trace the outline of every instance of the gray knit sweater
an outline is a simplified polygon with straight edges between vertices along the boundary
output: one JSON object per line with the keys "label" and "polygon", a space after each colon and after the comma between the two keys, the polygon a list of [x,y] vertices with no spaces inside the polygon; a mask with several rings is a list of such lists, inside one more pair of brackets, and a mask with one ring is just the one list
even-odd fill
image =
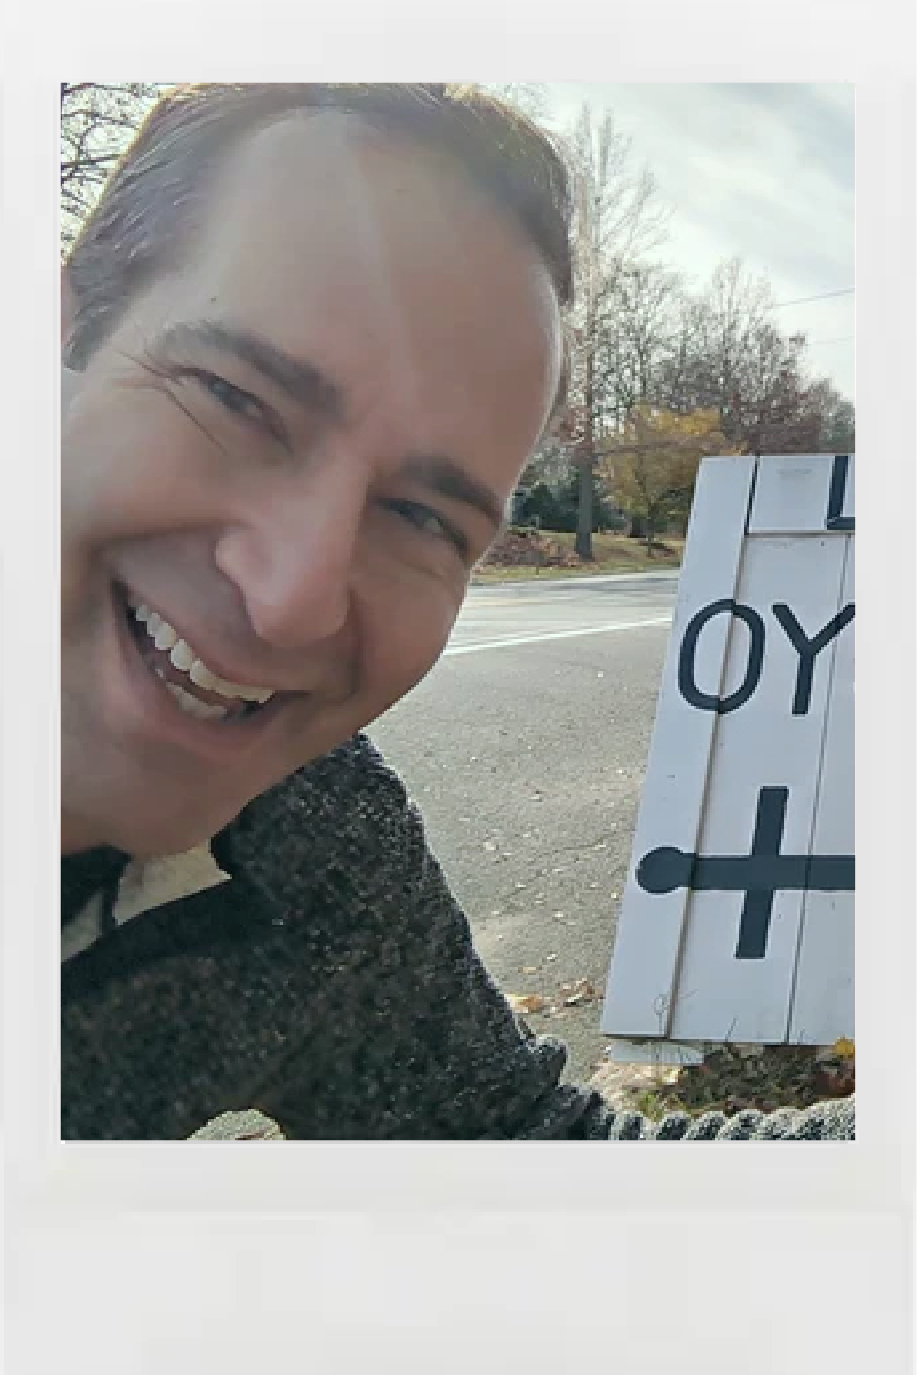
{"label": "gray knit sweater", "polygon": [[[615,1112],[595,1091],[559,1084],[566,1050],[554,1039],[535,1037],[515,1016],[474,952],[469,926],[425,843],[422,822],[400,782],[365,737],[358,737],[251,803],[212,843],[212,853],[231,881],[147,912],[107,932],[62,965],[62,1134],[65,1139],[183,1139],[222,1112],[257,1107],[293,1139],[853,1139],[854,1099],[818,1105],[805,1111],[668,1117],[656,1125],[634,1112]],[[98,890],[114,892],[128,856],[101,849],[62,862],[62,919],[66,929]]]}

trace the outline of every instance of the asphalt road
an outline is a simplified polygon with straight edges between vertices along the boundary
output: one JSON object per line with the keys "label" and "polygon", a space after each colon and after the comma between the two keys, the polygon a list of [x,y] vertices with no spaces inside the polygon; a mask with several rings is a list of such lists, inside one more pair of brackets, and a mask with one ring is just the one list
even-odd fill
{"label": "asphalt road", "polygon": [[568,1078],[586,1079],[600,1061],[607,1039],[598,1032],[600,1003],[613,941],[618,900],[625,879],[677,583],[676,573],[518,583],[472,588],[445,655],[428,678],[369,731],[404,780],[424,814],[430,843],[470,921],[481,957],[504,992],[556,998],[561,985],[588,978],[599,998],[552,1016],[536,1014],[526,1018],[535,1030],[559,1036],[569,1046]]}

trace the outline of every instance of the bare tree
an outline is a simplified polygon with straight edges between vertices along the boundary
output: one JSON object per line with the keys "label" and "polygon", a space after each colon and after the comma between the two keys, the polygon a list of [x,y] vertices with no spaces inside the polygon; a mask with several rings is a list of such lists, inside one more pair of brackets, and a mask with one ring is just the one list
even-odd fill
{"label": "bare tree", "polygon": [[609,433],[617,434],[637,404],[658,401],[664,384],[664,368],[677,327],[681,287],[679,275],[658,262],[636,262],[622,267],[605,297],[598,322],[595,356],[596,413],[600,439]]}
{"label": "bare tree", "polygon": [[485,89],[512,105],[535,122],[541,122],[547,116],[549,101],[544,83],[533,83],[516,83],[486,84]]}
{"label": "bare tree", "polygon": [[599,372],[599,355],[616,295],[628,273],[664,239],[666,216],[656,206],[656,183],[647,167],[633,167],[631,141],[616,130],[612,115],[606,112],[596,127],[590,106],[584,103],[571,138],[570,152],[576,185],[575,256],[577,299],[572,325],[573,347],[570,414],[565,432],[574,442],[574,461],[579,470],[579,511],[575,548],[582,560],[592,560],[593,476],[598,441],[602,430],[605,390]]}
{"label": "bare tree", "polygon": [[97,199],[105,183],[162,88],[158,83],[123,83],[105,84],[80,82],[61,84],[61,223],[62,253],[67,251],[78,233],[81,224]]}
{"label": "bare tree", "polygon": [[806,335],[784,335],[774,320],[772,287],[766,277],[753,278],[736,258],[719,265],[701,296],[683,299],[675,346],[664,369],[665,383],[661,393],[667,406],[683,414],[699,409],[716,409],[726,439],[756,453],[814,452],[831,447],[830,439],[846,440],[853,435],[853,410],[825,380],[811,381],[806,375]]}
{"label": "bare tree", "polygon": [[739,258],[733,258],[717,266],[702,298],[699,325],[698,385],[701,405],[717,407],[726,423],[731,411],[741,403],[749,369],[756,371],[763,340],[770,349],[773,341],[769,333],[773,303],[772,289],[766,278],[751,278]]}

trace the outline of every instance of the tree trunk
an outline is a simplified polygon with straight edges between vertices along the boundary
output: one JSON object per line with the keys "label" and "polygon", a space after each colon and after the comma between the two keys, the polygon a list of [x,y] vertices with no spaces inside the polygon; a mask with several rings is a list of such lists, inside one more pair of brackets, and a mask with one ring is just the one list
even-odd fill
{"label": "tree trunk", "polygon": [[594,426],[594,358],[591,335],[590,346],[585,359],[584,398],[584,431],[581,449],[579,472],[579,493],[575,553],[585,562],[592,562],[594,558],[592,544],[593,504]]}
{"label": "tree trunk", "polygon": [[579,466],[579,493],[577,517],[577,529],[575,543],[575,551],[582,561],[593,562],[592,535],[593,512],[592,508],[593,484],[591,454],[584,457]]}

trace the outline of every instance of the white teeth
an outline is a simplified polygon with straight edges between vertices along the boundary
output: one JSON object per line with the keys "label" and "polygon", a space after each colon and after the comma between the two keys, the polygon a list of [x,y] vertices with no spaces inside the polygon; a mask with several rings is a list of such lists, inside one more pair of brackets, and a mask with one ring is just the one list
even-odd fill
{"label": "white teeth", "polygon": [[274,695],[273,690],[236,684],[223,679],[217,678],[215,687],[211,689],[224,696],[247,702],[264,703]]}
{"label": "white teeth", "polygon": [[248,687],[235,687],[235,695],[240,697],[245,701],[262,704],[269,700],[274,694],[272,690],[250,686]]}
{"label": "white teeth", "polygon": [[196,658],[189,671],[189,675],[196,685],[230,699],[250,702],[265,703],[273,694],[273,690],[236,684],[222,678],[212,672],[200,659]]}
{"label": "white teeth", "polygon": [[[242,685],[225,680],[211,670],[195,653],[191,647],[161,615],[143,604],[131,609],[136,619],[144,624],[157,650],[169,653],[170,661],[176,669],[187,674],[196,686],[236,702],[264,704],[275,694],[273,690],[251,685]],[[206,704],[192,697],[198,707],[203,707],[207,713],[225,715],[224,709],[216,704]]]}
{"label": "white teeth", "polygon": [[177,685],[166,681],[167,689],[184,712],[199,719],[207,719],[212,720],[221,719],[227,715],[227,710],[217,705],[209,705],[200,701]]}
{"label": "white teeth", "polygon": [[229,709],[215,704],[209,704],[200,703],[199,706],[203,707],[202,719],[221,720],[227,717],[229,713]]}
{"label": "white teeth", "polygon": [[195,658],[189,669],[189,676],[196,685],[206,690],[215,691],[219,690],[217,685],[220,681],[199,658]]}
{"label": "white teeth", "polygon": [[161,651],[170,650],[176,643],[178,639],[178,635],[171,626],[160,618],[160,623],[155,632],[154,639],[154,643],[157,649]]}
{"label": "white teeth", "polygon": [[187,672],[195,661],[195,656],[189,645],[183,639],[179,639],[171,650],[169,657],[174,666],[182,671]]}
{"label": "white teeth", "polygon": [[216,675],[212,675],[213,683],[211,690],[225,697],[238,699],[241,694],[234,684]]}

